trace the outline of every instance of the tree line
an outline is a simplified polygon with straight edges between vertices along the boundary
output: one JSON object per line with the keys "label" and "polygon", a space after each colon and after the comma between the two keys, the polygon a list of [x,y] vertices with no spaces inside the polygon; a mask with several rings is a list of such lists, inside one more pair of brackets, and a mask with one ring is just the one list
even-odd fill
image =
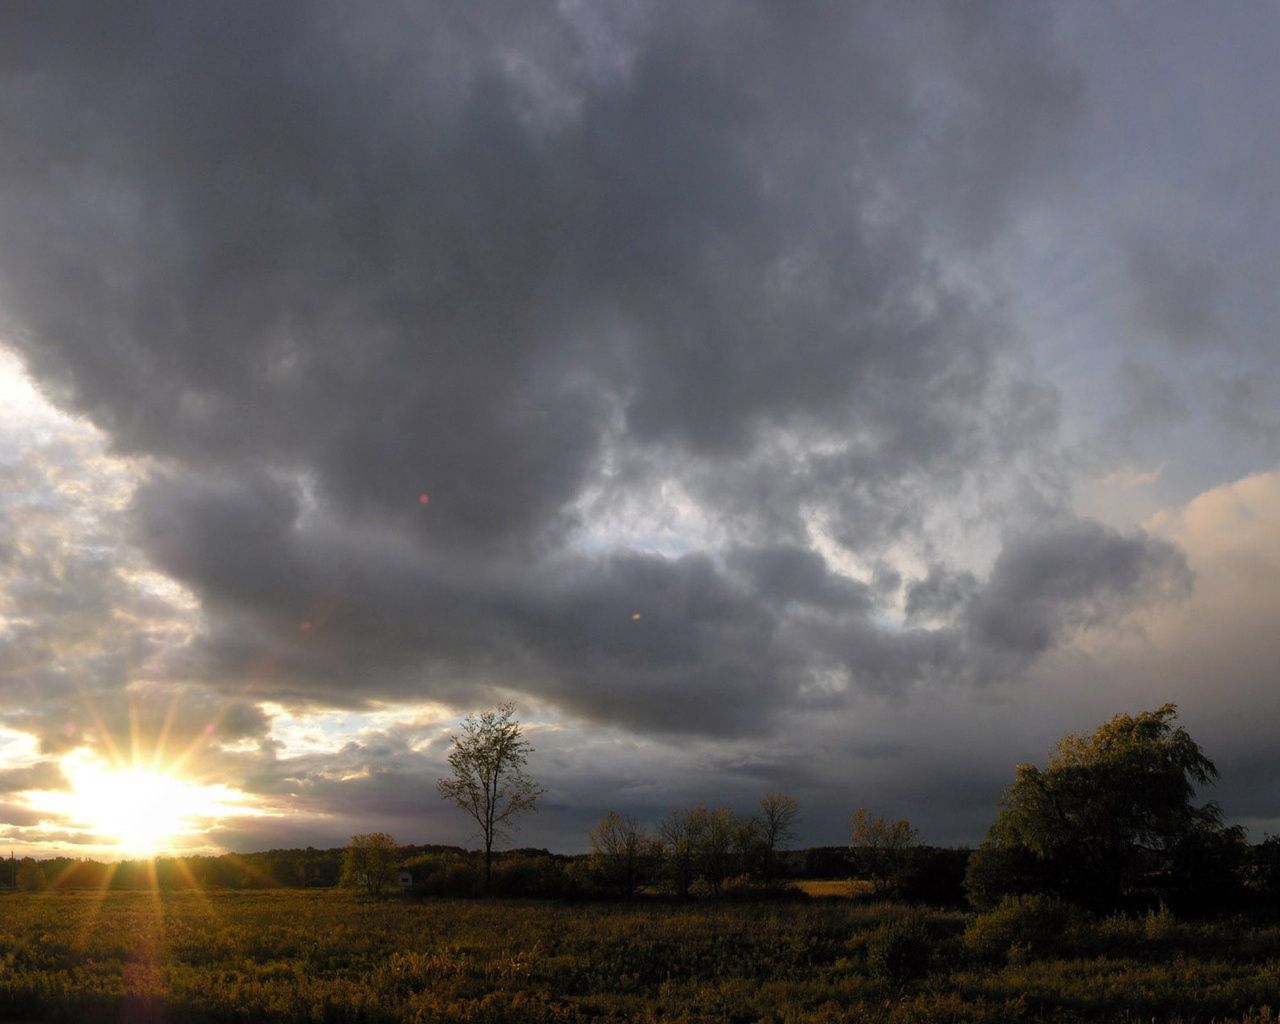
{"label": "tree line", "polygon": [[[1232,909],[1260,896],[1273,901],[1280,897],[1280,840],[1273,836],[1251,849],[1244,828],[1226,825],[1216,803],[1195,804],[1197,789],[1217,778],[1216,766],[1178,722],[1175,704],[1136,715],[1118,714],[1088,735],[1065,735],[1045,766],[1018,764],[984,842],[971,854],[950,858],[925,851],[908,820],[888,821],[859,808],[851,822],[851,864],[878,897],[950,896],[956,880],[972,906],[988,909],[1009,898],[1046,897],[1093,910],[1140,910],[1164,906],[1193,914]],[[793,836],[800,809],[790,796],[775,792],[763,798],[756,813],[743,818],[727,808],[697,806],[670,813],[650,832],[629,815],[611,810],[590,832],[589,880],[619,896],[631,897],[644,885],[659,881],[673,896],[686,897],[699,887],[711,895],[753,884],[767,890],[778,880],[778,852]],[[479,822],[485,845],[484,890],[489,890],[492,839],[517,816],[534,809],[540,791],[525,772],[531,748],[521,735],[512,704],[466,719],[449,760],[452,776],[440,782],[440,792]]]}
{"label": "tree line", "polygon": [[243,888],[353,885],[375,895],[401,889],[399,872],[406,871],[417,894],[452,896],[506,895],[631,899],[643,893],[677,898],[797,895],[786,886],[797,879],[852,877],[865,897],[991,908],[1010,899],[1045,898],[1098,911],[1164,908],[1191,915],[1262,905],[1280,907],[1280,836],[1250,846],[1243,829],[1226,825],[1216,804],[1196,802],[1197,789],[1217,777],[1217,768],[1180,725],[1173,704],[1134,716],[1117,715],[1088,735],[1065,735],[1044,766],[1018,764],[985,840],[974,850],[925,847],[913,825],[858,809],[851,819],[848,846],[791,849],[802,808],[786,793],[767,793],[748,815],[717,805],[676,808],[650,827],[620,810],[610,810],[587,832],[590,853],[565,857],[542,850],[496,850],[523,815],[534,811],[542,791],[527,772],[530,747],[510,704],[464,718],[438,791],[474,820],[482,848],[473,852],[450,846],[400,846],[388,833],[363,833],[344,849],[275,850],[239,855],[168,857],[111,864],[66,858],[10,860],[0,878],[17,888]]}

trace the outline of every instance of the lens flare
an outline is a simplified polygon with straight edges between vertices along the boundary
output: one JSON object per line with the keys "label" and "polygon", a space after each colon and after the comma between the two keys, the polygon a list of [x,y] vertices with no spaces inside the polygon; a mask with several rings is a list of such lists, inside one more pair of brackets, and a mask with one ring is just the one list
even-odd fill
{"label": "lens flare", "polygon": [[61,765],[70,785],[69,790],[42,793],[35,804],[100,837],[104,845],[111,845],[124,855],[149,856],[182,848],[185,840],[205,832],[220,817],[254,812],[243,804],[243,796],[223,785],[202,785],[161,769],[136,766],[116,766],[81,751],[64,757]]}

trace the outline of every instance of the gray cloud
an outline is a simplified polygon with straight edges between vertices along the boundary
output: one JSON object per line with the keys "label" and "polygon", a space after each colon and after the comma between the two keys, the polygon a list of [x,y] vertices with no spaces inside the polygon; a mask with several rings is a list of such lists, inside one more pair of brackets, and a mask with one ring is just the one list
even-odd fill
{"label": "gray cloud", "polygon": [[1015,653],[1037,654],[1051,647],[1065,629],[1099,625],[1126,612],[1135,602],[1154,595],[1184,596],[1191,591],[1192,575],[1181,552],[1172,545],[1137,532],[1126,536],[1089,521],[1068,522],[1028,535],[1016,537],[1004,546],[994,565],[988,583],[966,612],[972,631],[981,644]]}
{"label": "gray cloud", "polygon": [[[1171,546],[1073,518],[1057,388],[1042,378],[1004,289],[999,242],[1024,214],[1064,195],[1090,111],[1049,9],[1001,5],[477,4],[374,8],[337,4],[49,5],[0,13],[0,311],[11,343],[52,400],[91,421],[132,470],[91,536],[50,524],[82,506],[47,485],[53,470],[4,464],[31,501],[0,533],[0,584],[20,623],[0,635],[0,663],[20,709],[7,719],[40,734],[50,751],[83,741],[89,707],[102,736],[125,736],[130,714],[212,772],[348,825],[418,813],[404,794],[439,762],[394,734],[301,759],[281,757],[264,702],[299,710],[434,701],[469,707],[513,692],[558,715],[657,739],[628,777],[663,776],[667,737],[679,737],[743,798],[771,771],[827,801],[831,792],[799,754],[814,715],[847,720],[862,703],[998,689],[1077,632],[1186,590],[1188,573]],[[1144,321],[1182,341],[1225,327],[1196,250],[1134,248],[1129,281]],[[1130,384],[1176,419],[1185,388],[1132,370]],[[592,814],[605,786],[567,794],[581,759],[563,746],[565,814]],[[147,567],[182,585],[196,605],[136,582]],[[636,782],[635,806],[659,806],[668,796]],[[256,824],[227,824],[246,843]],[[860,751],[889,740],[859,733]]]}
{"label": "gray cloud", "polygon": [[[611,21],[549,13],[508,21],[505,5],[364,16],[346,8],[308,7],[131,9],[127,31],[91,7],[12,19],[2,120],[40,126],[4,158],[0,220],[24,258],[0,265],[0,295],[30,365],[51,390],[102,425],[118,449],[166,459],[133,504],[137,541],[160,568],[195,589],[214,616],[204,663],[227,677],[269,650],[281,661],[280,685],[300,695],[404,693],[410,679],[505,672],[588,712],[627,706],[640,722],[695,723],[703,716],[660,709],[739,692],[747,719],[791,699],[797,665],[769,645],[785,588],[825,587],[825,601],[870,602],[797,549],[789,570],[762,545],[743,589],[709,561],[566,555],[582,520],[575,502],[615,456],[645,467],[629,487],[653,486],[656,474],[682,474],[702,507],[740,533],[804,539],[803,509],[824,506],[846,542],[884,544],[915,527],[930,475],[978,470],[992,456],[988,417],[1016,414],[1027,393],[996,310],[941,277],[936,254],[984,234],[1035,166],[1048,164],[1078,91],[1032,19],[944,7],[889,19],[877,11],[655,10]],[[774,490],[749,513],[730,509],[767,474]],[[952,111],[934,101],[940,84],[965,101]],[[795,436],[800,459],[781,463],[777,445]],[[460,683],[426,685],[457,698]],[[650,609],[633,628],[629,606]]]}

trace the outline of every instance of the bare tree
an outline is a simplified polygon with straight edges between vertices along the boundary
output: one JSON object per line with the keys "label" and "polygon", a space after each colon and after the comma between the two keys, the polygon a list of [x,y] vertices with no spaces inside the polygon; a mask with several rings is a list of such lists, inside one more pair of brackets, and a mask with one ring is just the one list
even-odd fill
{"label": "bare tree", "polygon": [[453,747],[448,759],[451,775],[438,781],[440,795],[469,814],[477,823],[484,845],[484,889],[489,892],[494,839],[509,834],[518,815],[534,810],[537,799],[544,791],[526,773],[527,758],[534,748],[522,737],[520,723],[516,720],[514,704],[508,702],[488,711],[467,716],[461,724],[461,733],[451,737]]}
{"label": "bare tree", "polygon": [[799,818],[799,805],[792,797],[779,793],[770,793],[760,800],[760,811],[755,820],[755,832],[760,848],[760,861],[762,880],[766,885],[772,884],[776,875],[777,852],[788,843],[795,839],[795,825]]}

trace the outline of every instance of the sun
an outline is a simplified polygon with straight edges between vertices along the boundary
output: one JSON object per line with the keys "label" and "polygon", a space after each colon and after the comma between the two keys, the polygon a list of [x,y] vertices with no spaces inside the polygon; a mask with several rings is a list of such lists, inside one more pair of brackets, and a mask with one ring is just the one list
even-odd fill
{"label": "sun", "polygon": [[73,793],[82,816],[92,827],[94,831],[115,838],[120,849],[139,854],[156,854],[172,847],[187,827],[188,810],[191,806],[188,792],[189,786],[176,778],[139,769],[114,770],[100,769],[82,772],[72,776]]}
{"label": "sun", "polygon": [[63,769],[71,788],[43,801],[47,809],[54,810],[96,835],[123,855],[151,856],[180,849],[190,839],[206,831],[220,816],[241,810],[234,792],[221,785],[201,785],[171,772],[135,765],[118,766],[79,753],[63,759]]}

